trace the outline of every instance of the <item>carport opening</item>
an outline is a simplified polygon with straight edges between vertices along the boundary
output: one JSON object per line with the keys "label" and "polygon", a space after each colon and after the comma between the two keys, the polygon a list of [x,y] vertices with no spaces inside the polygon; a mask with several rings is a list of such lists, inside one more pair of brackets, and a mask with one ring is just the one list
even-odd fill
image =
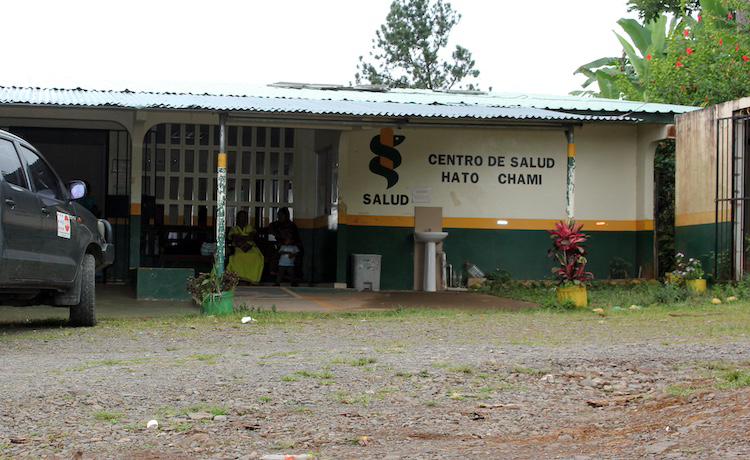
{"label": "carport opening", "polygon": [[98,217],[107,218],[113,226],[113,238],[116,250],[115,264],[96,276],[99,282],[120,282],[128,279],[128,250],[129,236],[128,227],[130,184],[130,135],[123,129],[95,129],[48,127],[10,126],[7,130],[31,143],[41,152],[63,181],[82,180],[87,184],[87,196],[80,202]]}

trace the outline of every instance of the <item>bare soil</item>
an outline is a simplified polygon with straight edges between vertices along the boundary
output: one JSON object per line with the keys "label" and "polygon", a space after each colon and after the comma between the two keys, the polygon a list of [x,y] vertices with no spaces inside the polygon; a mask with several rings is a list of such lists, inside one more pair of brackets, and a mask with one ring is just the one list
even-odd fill
{"label": "bare soil", "polygon": [[[0,325],[0,457],[97,458],[254,458],[271,453],[309,453],[325,458],[750,458],[750,388],[729,388],[724,374],[736,368],[746,372],[750,358],[748,317],[734,310],[647,313],[601,318],[589,313],[504,312],[484,313],[440,311],[323,316],[261,313],[257,323],[240,324],[239,319],[109,320],[92,329],[62,329],[59,322]],[[152,418],[159,422],[158,429],[145,428]]]}

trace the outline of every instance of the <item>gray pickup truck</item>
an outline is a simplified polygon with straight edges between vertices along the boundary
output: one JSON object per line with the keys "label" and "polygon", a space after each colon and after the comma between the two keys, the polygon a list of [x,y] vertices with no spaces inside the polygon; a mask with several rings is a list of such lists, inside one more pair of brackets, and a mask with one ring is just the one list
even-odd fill
{"label": "gray pickup truck", "polygon": [[43,304],[70,308],[70,324],[74,326],[92,326],[96,324],[95,307],[95,271],[112,264],[114,257],[111,226],[106,220],[98,219],[85,208],[75,201],[84,197],[87,192],[85,182],[72,181],[65,187],[55,172],[37,150],[21,138],[0,130],[0,305],[28,306]]}

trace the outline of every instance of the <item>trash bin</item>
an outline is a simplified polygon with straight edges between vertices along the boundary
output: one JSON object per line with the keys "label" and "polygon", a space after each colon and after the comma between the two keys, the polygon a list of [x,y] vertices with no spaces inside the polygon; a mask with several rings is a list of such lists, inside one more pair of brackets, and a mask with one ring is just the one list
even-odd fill
{"label": "trash bin", "polygon": [[358,291],[370,290],[371,291],[380,291],[381,255],[373,254],[352,254],[353,280],[354,288]]}

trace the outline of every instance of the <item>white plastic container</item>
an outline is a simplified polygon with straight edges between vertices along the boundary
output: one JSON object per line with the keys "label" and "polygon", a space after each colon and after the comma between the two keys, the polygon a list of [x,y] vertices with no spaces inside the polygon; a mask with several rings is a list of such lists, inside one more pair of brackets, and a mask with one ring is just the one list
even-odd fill
{"label": "white plastic container", "polygon": [[380,291],[380,286],[381,260],[381,255],[373,254],[352,254],[353,285],[356,291]]}

